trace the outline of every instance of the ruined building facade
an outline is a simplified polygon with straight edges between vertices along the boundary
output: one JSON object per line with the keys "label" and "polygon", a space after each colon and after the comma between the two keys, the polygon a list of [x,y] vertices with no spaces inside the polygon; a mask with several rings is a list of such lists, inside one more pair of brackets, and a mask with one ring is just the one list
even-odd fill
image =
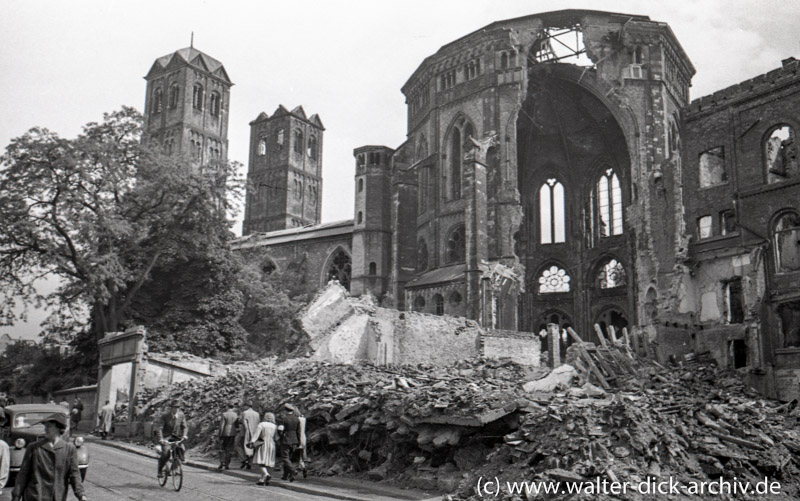
{"label": "ruined building facade", "polygon": [[[488,329],[510,329],[537,334],[549,323],[572,327],[587,340],[596,341],[595,326],[641,333],[660,357],[708,350],[722,365],[750,368],[753,384],[783,398],[797,394],[800,365],[800,180],[795,132],[800,120],[798,62],[791,58],[770,73],[690,103],[689,90],[695,69],[668,25],[642,16],[589,11],[566,10],[495,22],[446,45],[424,60],[402,88],[408,107],[406,141],[395,148],[368,146],[355,149],[354,220],[318,225],[319,213],[291,212],[282,200],[292,188],[267,180],[268,190],[251,190],[240,250],[268,270],[280,270],[303,263],[309,291],[336,277],[356,295],[368,293],[400,309],[472,318]],[[301,108],[256,119],[250,151],[258,152],[259,125],[290,115],[321,138],[322,124],[306,118]],[[303,175],[302,194],[321,180],[321,174],[282,161],[274,166]],[[256,155],[251,154],[250,177],[266,176]],[[287,228],[289,213],[304,227]],[[280,220],[284,226],[268,226],[270,220]]]}

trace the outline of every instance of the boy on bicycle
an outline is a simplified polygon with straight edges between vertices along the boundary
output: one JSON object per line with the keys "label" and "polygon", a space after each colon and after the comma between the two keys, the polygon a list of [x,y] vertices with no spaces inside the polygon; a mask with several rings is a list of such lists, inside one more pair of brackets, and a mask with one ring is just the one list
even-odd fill
{"label": "boy on bicycle", "polygon": [[[163,470],[164,466],[168,460],[171,448],[168,442],[180,440],[186,440],[188,437],[188,425],[184,414],[180,409],[180,403],[177,399],[170,402],[170,410],[163,414],[157,426],[156,431],[157,440],[161,446],[161,454],[158,460],[158,477],[162,478],[164,474]],[[184,456],[185,448],[183,442],[176,449],[176,454],[182,463],[184,460]]]}

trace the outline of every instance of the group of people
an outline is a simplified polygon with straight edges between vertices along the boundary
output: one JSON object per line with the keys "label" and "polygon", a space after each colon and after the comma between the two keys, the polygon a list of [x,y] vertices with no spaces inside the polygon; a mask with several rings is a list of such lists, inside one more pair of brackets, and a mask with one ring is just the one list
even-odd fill
{"label": "group of people", "polygon": [[305,479],[307,475],[306,437],[305,432],[306,419],[296,407],[289,403],[284,404],[277,416],[272,412],[266,412],[261,417],[250,402],[242,403],[240,415],[235,412],[236,405],[231,402],[221,416],[219,427],[220,461],[219,470],[228,469],[237,445],[237,436],[244,458],[240,467],[250,469],[254,465],[260,468],[261,475],[257,484],[268,486],[271,479],[270,468],[283,467],[282,480],[294,481],[299,470]]}

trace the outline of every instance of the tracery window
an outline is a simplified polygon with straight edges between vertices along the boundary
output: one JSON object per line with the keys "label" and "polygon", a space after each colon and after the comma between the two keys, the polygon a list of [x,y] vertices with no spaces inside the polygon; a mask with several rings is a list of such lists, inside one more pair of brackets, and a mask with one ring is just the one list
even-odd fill
{"label": "tracery window", "polygon": [[428,269],[428,250],[427,245],[424,239],[420,239],[418,242],[417,255],[417,268],[416,268],[418,272],[423,272]]}
{"label": "tracery window", "polygon": [[773,129],[766,141],[764,145],[764,155],[767,173],[767,178],[769,183],[779,182],[784,179],[798,175],[797,158],[798,154],[795,142],[795,136],[794,129],[788,125],[782,125]]}
{"label": "tracery window", "polygon": [[788,212],[780,216],[775,223],[773,229],[773,246],[775,251],[776,271],[780,273],[800,271],[800,214],[793,212]]}
{"label": "tracery window", "polygon": [[539,211],[540,243],[545,244],[561,243],[565,241],[566,230],[565,209],[565,197],[563,185],[554,178],[550,178],[540,187],[539,194]]}
{"label": "tracery window", "polygon": [[339,283],[349,291],[350,289],[351,267],[351,258],[344,250],[339,249],[335,255],[329,266],[327,276],[327,280],[338,280]]}
{"label": "tracery window", "polygon": [[622,199],[621,188],[617,174],[609,167],[601,176],[596,185],[596,193],[593,193],[592,208],[594,215],[596,215],[596,220],[593,219],[592,223],[596,224],[597,234],[600,238],[623,234]]}
{"label": "tracery window", "polygon": [[618,287],[626,286],[626,272],[624,266],[615,259],[610,259],[605,262],[601,268],[597,278],[598,284],[600,289],[612,289]]}
{"label": "tracery window", "polygon": [[570,277],[564,269],[554,265],[553,265],[543,271],[538,280],[539,285],[538,290],[539,294],[557,293],[570,291]]}
{"label": "tracery window", "polygon": [[447,238],[445,253],[446,251],[445,259],[445,263],[449,264],[461,262],[465,261],[465,249],[464,226],[460,225],[450,232]]}

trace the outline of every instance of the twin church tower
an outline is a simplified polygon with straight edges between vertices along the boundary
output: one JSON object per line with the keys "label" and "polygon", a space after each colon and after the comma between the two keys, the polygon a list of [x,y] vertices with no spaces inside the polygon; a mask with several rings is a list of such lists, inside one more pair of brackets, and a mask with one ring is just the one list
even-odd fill
{"label": "twin church tower", "polygon": [[[242,235],[319,224],[321,216],[323,125],[317,114],[307,116],[301,106],[290,110],[281,106],[270,116],[263,112],[251,123],[247,194]],[[187,154],[199,165],[219,160],[226,161],[228,154],[228,126],[231,82],[221,62],[190,46],[157,59],[145,77],[147,83],[144,126],[144,138],[158,140],[169,154]]]}

